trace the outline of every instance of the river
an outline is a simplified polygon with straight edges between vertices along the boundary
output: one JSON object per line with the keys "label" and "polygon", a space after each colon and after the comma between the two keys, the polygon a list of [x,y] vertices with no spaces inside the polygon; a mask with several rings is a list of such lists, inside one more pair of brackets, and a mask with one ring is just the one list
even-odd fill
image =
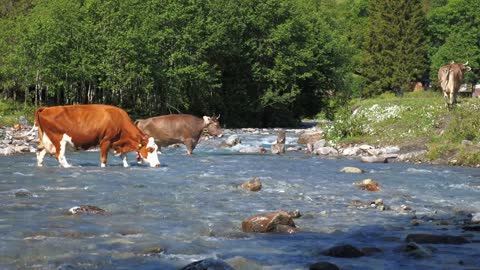
{"label": "river", "polygon": [[[309,265],[321,261],[328,261],[344,269],[479,269],[480,233],[462,231],[461,222],[469,218],[468,214],[480,212],[480,169],[442,166],[418,165],[407,163],[365,164],[356,159],[323,157],[297,152],[288,152],[284,155],[238,153],[239,148],[249,146],[263,146],[268,149],[275,140],[276,134],[240,134],[242,145],[231,148],[216,147],[220,140],[201,142],[192,156],[185,156],[185,147],[164,149],[160,156],[161,168],[153,168],[135,164],[135,154],[129,154],[130,168],[123,168],[120,158],[109,155],[108,168],[100,168],[98,151],[66,153],[67,160],[75,167],[67,169],[59,168],[56,160],[46,156],[46,167],[37,168],[35,154],[0,157],[0,269],[179,269],[192,262],[207,258],[215,258],[230,262],[244,261],[243,269],[308,269]],[[281,210],[299,210],[302,216],[294,221],[300,232],[295,234],[264,234],[242,233],[241,220],[256,214]],[[433,245],[432,258],[412,258],[401,251],[406,236],[411,233],[463,235],[474,242],[462,245]],[[381,251],[359,258],[335,258],[322,255],[322,251],[338,244],[350,244],[357,247],[376,247]],[[67,210],[77,205],[92,205],[107,210],[103,215],[70,215]],[[353,182],[371,177],[381,184],[380,192],[361,191]],[[247,192],[236,187],[252,177],[259,177],[264,185],[260,192]],[[351,202],[357,200],[367,204],[381,198],[389,210],[383,211],[370,207],[351,207]],[[364,174],[347,174],[339,171],[346,166],[354,166],[365,170]],[[296,136],[290,131],[287,135],[287,146],[296,146]],[[402,210],[401,205],[407,206],[413,210]],[[411,222],[414,217],[420,222],[415,224]]]}

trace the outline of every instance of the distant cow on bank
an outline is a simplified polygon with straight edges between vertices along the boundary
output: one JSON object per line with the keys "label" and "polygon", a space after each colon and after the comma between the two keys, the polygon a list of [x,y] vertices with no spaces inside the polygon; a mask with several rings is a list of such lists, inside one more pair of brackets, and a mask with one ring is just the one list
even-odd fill
{"label": "distant cow on bank", "polygon": [[129,166],[126,159],[126,153],[132,151],[137,153],[137,159],[148,162],[151,167],[156,167],[160,165],[157,153],[158,148],[153,138],[147,136],[136,127],[125,111],[117,107],[105,105],[69,105],[71,106],[43,107],[36,110],[35,115],[35,122],[38,126],[39,144],[37,152],[37,165],[42,167],[44,158],[47,153],[54,155],[62,167],[71,167],[65,157],[65,152],[67,145],[77,150],[81,149],[85,150],[91,147],[100,146],[100,151],[101,167],[105,167],[107,163],[107,157],[109,149],[113,149],[113,153],[122,157],[124,168]]}
{"label": "distant cow on bank", "polygon": [[457,101],[456,101],[459,89],[461,85],[463,78],[464,73],[472,69],[468,66],[468,61],[464,64],[458,63],[454,63],[452,60],[452,63],[447,65],[440,67],[438,73],[438,81],[442,89],[447,108],[450,110]]}
{"label": "distant cow on bank", "polygon": [[199,141],[202,134],[205,129],[212,136],[221,136],[222,134],[219,121],[219,117],[213,116],[211,117],[203,116],[203,119],[192,115],[184,114],[173,114],[137,120],[135,123],[142,131],[154,137],[159,147],[166,146],[178,143],[182,143],[186,146],[188,155],[191,155]]}

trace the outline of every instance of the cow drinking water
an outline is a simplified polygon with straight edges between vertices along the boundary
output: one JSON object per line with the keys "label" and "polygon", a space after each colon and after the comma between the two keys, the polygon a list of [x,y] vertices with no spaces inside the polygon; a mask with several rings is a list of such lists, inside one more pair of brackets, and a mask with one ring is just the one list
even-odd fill
{"label": "cow drinking water", "polygon": [[178,143],[182,143],[186,146],[188,155],[191,155],[199,141],[204,129],[212,136],[221,136],[222,134],[219,121],[219,116],[213,116],[211,117],[203,116],[203,119],[192,115],[184,114],[173,114],[169,115],[166,115],[154,117],[142,120],[137,120],[135,123],[142,131],[154,137],[159,147],[166,146]]}
{"label": "cow drinking water", "polygon": [[36,110],[35,115],[35,121],[38,126],[39,144],[37,152],[37,165],[42,167],[44,158],[47,153],[54,155],[62,167],[71,167],[65,157],[65,151],[67,146],[77,149],[86,149],[96,146],[100,146],[100,151],[101,167],[106,167],[108,151],[112,148],[114,154],[121,156],[125,168],[129,166],[126,159],[126,153],[132,151],[137,152],[138,159],[148,162],[151,167],[156,167],[160,165],[157,153],[158,148],[153,139],[142,132],[135,126],[126,112],[118,107],[97,104],[99,105],[77,105],[50,107],[42,107]]}
{"label": "cow drinking water", "polygon": [[468,66],[468,61],[464,64],[458,63],[454,63],[452,60],[452,63],[443,66],[439,68],[438,75],[438,80],[443,92],[444,98],[448,109],[451,110],[453,106],[457,101],[456,101],[459,89],[460,88],[464,73],[472,69]]}

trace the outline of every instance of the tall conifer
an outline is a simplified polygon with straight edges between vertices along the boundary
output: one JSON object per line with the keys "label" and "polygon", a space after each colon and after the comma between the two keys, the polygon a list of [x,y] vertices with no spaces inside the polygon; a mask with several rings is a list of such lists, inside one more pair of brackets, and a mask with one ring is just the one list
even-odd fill
{"label": "tall conifer", "polygon": [[409,84],[415,81],[420,80],[425,73],[427,67],[426,62],[426,44],[424,36],[425,20],[420,0],[398,1],[400,0],[370,0],[368,9],[370,14],[364,46],[364,60],[361,72],[369,81],[368,86],[363,94],[365,96],[369,96],[382,93],[388,91],[399,93],[407,89]]}

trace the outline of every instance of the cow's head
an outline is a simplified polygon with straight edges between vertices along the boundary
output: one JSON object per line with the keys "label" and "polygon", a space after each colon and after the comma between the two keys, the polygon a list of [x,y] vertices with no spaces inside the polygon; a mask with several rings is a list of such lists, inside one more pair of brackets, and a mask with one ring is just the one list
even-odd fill
{"label": "cow's head", "polygon": [[209,116],[203,116],[205,126],[206,130],[209,135],[214,136],[220,137],[222,136],[222,132],[219,121],[220,115],[216,116],[207,117]]}
{"label": "cow's head", "polygon": [[468,60],[466,63],[462,64],[458,64],[462,71],[463,72],[467,72],[471,71],[471,67],[468,66]]}
{"label": "cow's head", "polygon": [[146,136],[139,145],[138,153],[137,157],[138,161],[144,161],[148,163],[149,163],[150,167],[158,167],[160,166],[160,162],[159,162],[157,153],[158,147],[154,141],[153,137],[150,137]]}

